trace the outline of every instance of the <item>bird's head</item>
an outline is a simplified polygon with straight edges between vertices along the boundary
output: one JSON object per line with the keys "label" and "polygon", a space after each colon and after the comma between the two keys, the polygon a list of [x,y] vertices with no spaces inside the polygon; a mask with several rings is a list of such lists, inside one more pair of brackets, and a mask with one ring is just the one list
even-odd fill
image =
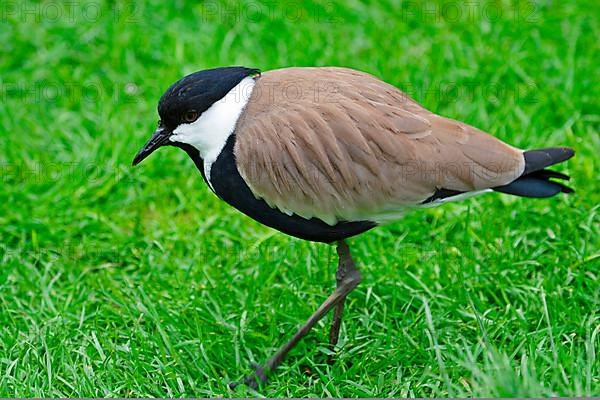
{"label": "bird's head", "polygon": [[160,118],[156,131],[134,158],[133,165],[137,165],[157,149],[166,145],[182,147],[186,145],[192,145],[202,152],[203,148],[211,146],[210,131],[214,125],[220,123],[219,119],[226,119],[228,116],[214,115],[228,111],[222,108],[208,116],[208,110],[217,102],[222,99],[245,78],[259,74],[260,70],[242,67],[224,67],[196,72],[181,79],[169,87],[159,100],[158,111]]}

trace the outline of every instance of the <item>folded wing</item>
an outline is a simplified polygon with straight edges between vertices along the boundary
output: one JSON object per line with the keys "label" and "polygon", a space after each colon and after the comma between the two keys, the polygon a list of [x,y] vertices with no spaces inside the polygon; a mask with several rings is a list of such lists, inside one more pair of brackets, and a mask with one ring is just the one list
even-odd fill
{"label": "folded wing", "polygon": [[396,88],[365,73],[341,68],[289,68],[265,72],[258,80],[249,102],[236,127],[235,153],[238,170],[256,197],[287,214],[296,214],[306,218],[316,217],[332,225],[340,221],[369,220],[384,221],[408,208],[422,204],[440,189],[461,192],[477,191],[507,184],[520,176],[524,169],[523,152],[471,126],[435,115],[422,107]]}

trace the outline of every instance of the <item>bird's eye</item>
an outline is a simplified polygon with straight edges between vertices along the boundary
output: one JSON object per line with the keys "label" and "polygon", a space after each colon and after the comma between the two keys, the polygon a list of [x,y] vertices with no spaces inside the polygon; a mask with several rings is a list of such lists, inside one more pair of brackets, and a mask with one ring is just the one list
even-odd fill
{"label": "bird's eye", "polygon": [[193,122],[197,119],[199,115],[197,111],[193,110],[188,110],[183,116],[183,121],[187,123],[189,123]]}

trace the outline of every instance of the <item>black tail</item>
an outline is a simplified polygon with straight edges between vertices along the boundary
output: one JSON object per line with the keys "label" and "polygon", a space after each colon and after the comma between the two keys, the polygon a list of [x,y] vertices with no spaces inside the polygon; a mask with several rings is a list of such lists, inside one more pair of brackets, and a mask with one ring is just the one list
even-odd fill
{"label": "black tail", "polygon": [[509,184],[493,188],[493,190],[504,193],[525,197],[538,198],[551,197],[561,192],[566,193],[572,193],[574,190],[560,183],[549,179],[552,178],[570,180],[570,176],[554,171],[544,169],[547,167],[568,160],[574,155],[574,151],[569,148],[548,148],[542,149],[524,151],[525,167],[523,174],[514,181]]}

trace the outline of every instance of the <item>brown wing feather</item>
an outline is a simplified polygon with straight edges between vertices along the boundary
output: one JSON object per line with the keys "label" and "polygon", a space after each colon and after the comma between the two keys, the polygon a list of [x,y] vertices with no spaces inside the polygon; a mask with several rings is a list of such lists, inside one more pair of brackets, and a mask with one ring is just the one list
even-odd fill
{"label": "brown wing feather", "polygon": [[236,127],[235,155],[239,171],[256,197],[289,214],[293,213],[307,218],[316,217],[330,224],[343,220],[355,220],[393,214],[405,208],[417,205],[429,197],[439,188],[463,191],[475,191],[506,184],[517,178],[523,171],[524,163],[522,152],[479,130],[463,123],[438,116],[428,111],[396,88],[362,72],[340,68],[288,68],[266,72],[258,80],[250,100]]}

